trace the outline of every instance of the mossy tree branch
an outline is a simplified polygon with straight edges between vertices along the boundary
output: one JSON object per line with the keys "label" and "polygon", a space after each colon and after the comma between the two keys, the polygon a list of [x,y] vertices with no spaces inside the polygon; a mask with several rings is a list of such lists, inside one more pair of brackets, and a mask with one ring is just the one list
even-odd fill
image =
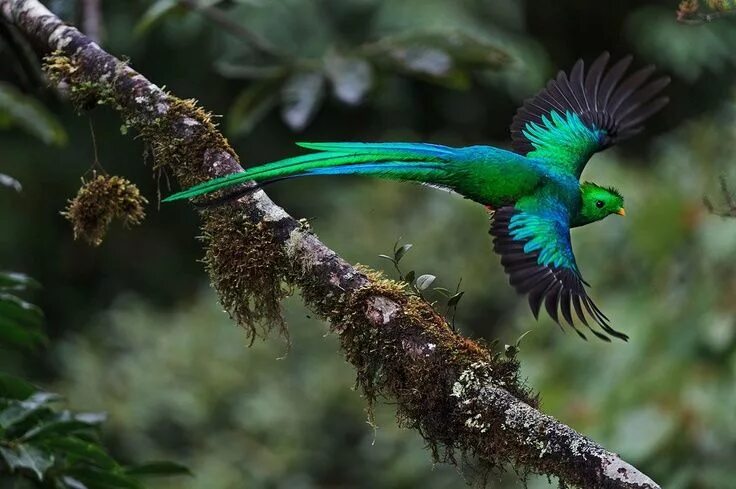
{"label": "mossy tree branch", "polygon": [[682,0],[679,5],[676,14],[677,21],[684,24],[693,25],[700,25],[716,21],[722,19],[736,16],[736,6],[732,0],[709,0],[705,2],[707,5],[706,11],[702,11],[699,0]]}
{"label": "mossy tree branch", "polygon": [[[536,409],[536,399],[518,382],[518,365],[491,353],[485,347],[454,332],[427,304],[403,290],[403,285],[383,279],[375,273],[353,267],[318,240],[303,223],[292,218],[258,190],[225,207],[201,212],[207,267],[222,302],[237,321],[251,328],[257,323],[266,328],[281,321],[277,302],[294,287],[300,290],[306,303],[329,322],[340,339],[346,358],[357,368],[359,384],[370,401],[379,395],[396,401],[402,424],[419,430],[438,459],[454,462],[456,455],[482,469],[510,462],[520,469],[555,476],[565,484],[587,488],[655,489],[659,485],[613,453]],[[45,65],[51,80],[65,84],[78,109],[105,103],[118,110],[128,126],[140,132],[154,154],[157,167],[173,173],[181,187],[240,170],[239,159],[202,109],[166,93],[73,28],[64,24],[36,0],[0,0],[0,12],[44,54],[51,54]]]}

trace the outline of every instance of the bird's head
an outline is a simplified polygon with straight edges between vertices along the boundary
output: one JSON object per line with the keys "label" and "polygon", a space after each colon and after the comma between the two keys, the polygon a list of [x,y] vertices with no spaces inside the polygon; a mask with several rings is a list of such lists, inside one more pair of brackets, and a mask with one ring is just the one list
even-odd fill
{"label": "bird's head", "polygon": [[586,182],[580,185],[582,200],[582,205],[578,221],[580,225],[600,220],[611,214],[625,215],[624,204],[622,195],[615,189],[611,187],[606,188],[590,182]]}

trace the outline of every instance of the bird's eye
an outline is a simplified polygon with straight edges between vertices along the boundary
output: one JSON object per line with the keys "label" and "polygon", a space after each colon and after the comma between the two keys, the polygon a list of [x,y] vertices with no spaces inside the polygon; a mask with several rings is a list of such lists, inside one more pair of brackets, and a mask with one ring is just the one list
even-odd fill
{"label": "bird's eye", "polygon": [[604,206],[604,202],[600,200],[597,200],[595,204],[597,208],[603,208]]}

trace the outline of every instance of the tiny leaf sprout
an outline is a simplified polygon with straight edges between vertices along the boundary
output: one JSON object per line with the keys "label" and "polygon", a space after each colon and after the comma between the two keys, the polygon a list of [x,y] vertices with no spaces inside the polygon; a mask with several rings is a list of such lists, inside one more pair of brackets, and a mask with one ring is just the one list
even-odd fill
{"label": "tiny leaf sprout", "polygon": [[[444,315],[454,332],[455,329],[455,318],[457,311],[458,305],[464,294],[460,289],[462,280],[459,281],[454,291],[441,287],[431,287],[437,280],[437,276],[430,274],[425,274],[417,275],[416,270],[410,270],[405,273],[401,270],[400,262],[413,247],[411,243],[400,245],[401,238],[394,243],[393,250],[393,256],[386,254],[379,254],[378,257],[391,262],[399,277],[399,279],[407,285],[409,290],[427,304],[436,310],[436,305],[441,302],[445,307]],[[445,299],[441,301],[431,301],[424,295],[431,291],[442,296]]]}

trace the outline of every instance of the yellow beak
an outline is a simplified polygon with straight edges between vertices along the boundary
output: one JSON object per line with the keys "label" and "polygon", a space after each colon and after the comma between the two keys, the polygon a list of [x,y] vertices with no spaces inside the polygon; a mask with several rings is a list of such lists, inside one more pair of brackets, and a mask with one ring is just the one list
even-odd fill
{"label": "yellow beak", "polygon": [[626,214],[625,210],[622,206],[616,213],[617,214],[623,216],[627,215]]}

